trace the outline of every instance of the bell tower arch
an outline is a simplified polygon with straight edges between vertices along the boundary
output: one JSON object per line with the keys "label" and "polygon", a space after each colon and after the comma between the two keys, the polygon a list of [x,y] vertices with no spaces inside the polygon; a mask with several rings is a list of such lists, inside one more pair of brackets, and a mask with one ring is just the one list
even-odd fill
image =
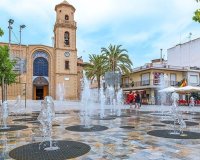
{"label": "bell tower arch", "polygon": [[[74,19],[75,8],[70,4],[66,1],[64,0],[63,2],[55,6],[56,16],[56,21],[54,27],[54,40],[55,58],[56,56],[55,63],[55,87],[58,90],[58,87],[60,84],[64,85],[66,91],[64,92],[66,93],[64,99],[77,99],[77,89],[78,91],[77,84],[77,59],[76,38],[76,29],[77,29],[75,20]],[[56,99],[60,99],[58,91],[56,95],[55,94]]]}

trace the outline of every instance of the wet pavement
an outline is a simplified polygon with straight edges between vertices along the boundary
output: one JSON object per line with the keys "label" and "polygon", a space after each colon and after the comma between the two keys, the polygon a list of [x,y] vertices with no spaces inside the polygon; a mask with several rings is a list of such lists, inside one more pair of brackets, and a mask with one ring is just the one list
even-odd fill
{"label": "wet pavement", "polygon": [[[167,112],[165,117],[160,113],[161,109],[157,106],[143,106],[139,109],[131,111],[127,109],[129,106],[121,106],[124,108],[122,114],[127,116],[117,117],[104,120],[91,118],[92,125],[99,125],[107,127],[109,128],[103,131],[89,132],[78,132],[66,130],[65,128],[75,125],[80,125],[79,111],[75,108],[72,107],[67,109],[64,107],[58,108],[54,124],[59,124],[53,126],[53,139],[55,140],[78,141],[89,145],[91,149],[88,153],[79,157],[73,159],[78,160],[173,160],[200,160],[200,137],[197,139],[177,139],[165,138],[148,135],[147,132],[154,130],[173,130],[173,125],[162,123],[163,120],[172,120],[172,119]],[[32,120],[36,117],[34,113],[33,119],[30,114],[25,116],[21,115],[9,116],[8,123],[10,125],[24,125],[29,127],[26,129],[8,132],[0,132],[0,160],[11,160],[8,154],[11,150],[23,145],[40,142],[42,141],[42,135],[39,124],[32,121],[16,121],[16,119],[32,118]],[[199,106],[189,111],[187,107],[182,107],[183,113],[192,113],[190,114],[183,114],[183,118],[188,120],[187,121],[200,123]],[[188,126],[184,131],[188,131],[200,133],[200,124],[193,126]],[[93,108],[93,116],[97,116],[100,111]],[[110,117],[110,111],[107,106],[106,115]],[[165,107],[165,111],[170,108]],[[33,108],[31,112],[29,109],[29,113],[33,112]],[[34,112],[38,109],[34,108]]]}

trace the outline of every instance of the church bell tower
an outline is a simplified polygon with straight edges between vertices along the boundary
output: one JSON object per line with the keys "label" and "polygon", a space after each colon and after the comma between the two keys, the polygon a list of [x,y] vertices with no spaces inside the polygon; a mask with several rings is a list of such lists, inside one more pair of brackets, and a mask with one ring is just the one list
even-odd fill
{"label": "church bell tower", "polygon": [[55,6],[56,16],[56,21],[54,27],[54,38],[55,60],[55,80],[56,96],[55,94],[56,99],[60,99],[64,90],[64,99],[77,99],[77,89],[78,91],[77,84],[77,59],[76,38],[76,29],[77,29],[75,20],[74,19],[75,8],[70,4],[66,1],[63,1],[63,2]]}

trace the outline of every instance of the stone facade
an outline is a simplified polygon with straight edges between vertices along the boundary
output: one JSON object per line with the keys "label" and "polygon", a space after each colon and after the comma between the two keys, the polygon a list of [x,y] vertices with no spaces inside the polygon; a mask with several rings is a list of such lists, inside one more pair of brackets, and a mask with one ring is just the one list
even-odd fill
{"label": "stone facade", "polygon": [[[26,64],[25,67],[26,71],[17,78],[21,84],[25,84],[26,92],[26,99],[43,99],[45,96],[50,95],[56,99],[60,99],[64,91],[64,99],[76,100],[80,98],[81,83],[83,60],[77,57],[76,38],[76,23],[74,19],[75,8],[66,1],[65,1],[55,6],[56,15],[56,19],[54,27],[54,47],[42,45],[25,45],[11,44],[10,48],[12,57],[18,57],[18,59],[25,60]],[[16,92],[15,87],[9,86],[9,92]],[[6,43],[0,43],[0,45],[9,45]]]}

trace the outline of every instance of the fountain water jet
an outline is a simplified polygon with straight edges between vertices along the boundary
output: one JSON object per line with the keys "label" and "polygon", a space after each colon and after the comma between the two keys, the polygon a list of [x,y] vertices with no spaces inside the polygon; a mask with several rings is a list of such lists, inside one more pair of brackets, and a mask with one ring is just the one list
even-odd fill
{"label": "fountain water jet", "polygon": [[[168,77],[165,73],[164,75],[160,75],[160,79],[159,88],[160,90],[168,87]],[[166,96],[167,96],[165,92],[161,92],[159,93],[160,95],[160,100],[161,106],[161,110],[160,110],[163,116],[164,112],[163,108],[165,101],[166,103]]]}
{"label": "fountain water jet", "polygon": [[[186,128],[186,124],[182,117],[182,113],[178,110],[178,104],[179,96],[178,94],[174,92],[173,94],[172,92],[172,97],[171,97],[173,101],[173,103],[171,109],[171,114],[173,118],[174,123],[173,126],[173,130],[170,134],[176,135],[180,135],[182,134],[183,136],[183,129]],[[177,131],[176,124],[179,123],[180,125],[180,129],[178,130]]]}
{"label": "fountain water jet", "polygon": [[16,99],[16,101],[14,105],[15,110],[16,108],[17,113],[21,114],[25,112],[25,110],[26,109],[22,108],[21,96],[19,94]]}
{"label": "fountain water jet", "polygon": [[8,144],[8,138],[7,137],[8,135],[4,132],[2,136],[1,134],[1,139],[0,140],[3,147],[3,149],[0,155],[0,159],[4,160],[5,158],[6,160],[6,156],[9,149]]}
{"label": "fountain water jet", "polygon": [[122,88],[118,87],[117,96],[117,105],[118,111],[117,112],[117,116],[121,116],[121,106],[123,103],[123,92]]}
{"label": "fountain water jet", "polygon": [[56,104],[56,105],[61,106],[63,106],[63,102],[65,99],[65,84],[63,83],[58,83],[56,89],[56,100],[58,100]]}
{"label": "fountain water jet", "polygon": [[115,103],[115,93],[114,86],[108,86],[107,89],[107,95],[108,103],[110,106],[110,115],[114,115],[115,113],[115,105],[114,107]]}
{"label": "fountain water jet", "polygon": [[104,93],[103,82],[102,80],[101,82],[100,95],[100,103],[101,109],[100,114],[100,118],[104,118],[105,116],[105,106],[106,98]]}
{"label": "fountain water jet", "polygon": [[85,74],[85,72],[83,72],[82,88],[83,88],[81,99],[81,111],[80,116],[81,122],[84,126],[84,128],[89,128],[93,127],[91,125],[90,117],[91,111],[89,110],[91,106],[90,105],[91,99],[91,95],[90,82],[87,78]]}
{"label": "fountain water jet", "polygon": [[57,96],[60,101],[64,101],[65,90],[65,86],[64,83],[59,83],[58,85],[57,92]]}
{"label": "fountain water jet", "polygon": [[93,125],[92,122],[93,117],[90,116],[92,116],[92,112],[94,108],[95,104],[94,102],[98,102],[98,94],[97,90],[92,90],[90,87],[90,82],[87,78],[85,74],[85,72],[83,72],[82,85],[81,102],[80,108],[81,107],[80,111],[81,111],[79,115],[80,117],[81,125],[77,125],[66,127],[66,130],[74,131],[79,132],[89,132],[100,131],[108,129],[107,127],[99,125]]}
{"label": "fountain water jet", "polygon": [[2,105],[1,115],[2,119],[2,123],[3,121],[2,126],[0,129],[7,129],[11,128],[7,126],[7,119],[9,115],[8,102],[6,101],[4,101]]}
{"label": "fountain water jet", "polygon": [[[39,148],[44,147],[44,150],[47,151],[58,150],[59,148],[56,144],[56,143],[52,141],[52,122],[55,117],[54,103],[52,97],[48,96],[46,96],[44,100],[44,101],[41,102],[41,111],[38,117],[38,119],[40,122],[42,126],[43,138],[43,142],[40,143]],[[49,143],[49,147],[46,147],[46,142],[48,141]]]}
{"label": "fountain water jet", "polygon": [[191,114],[195,114],[194,109],[195,103],[194,96],[193,98],[191,95],[190,100],[189,106],[191,110]]}

